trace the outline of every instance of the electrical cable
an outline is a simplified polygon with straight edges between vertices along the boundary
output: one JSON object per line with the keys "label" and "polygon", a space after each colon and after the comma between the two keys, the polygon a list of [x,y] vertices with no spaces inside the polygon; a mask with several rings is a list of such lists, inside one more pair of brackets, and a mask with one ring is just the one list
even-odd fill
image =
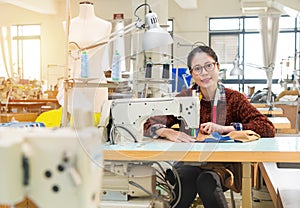
{"label": "electrical cable", "polygon": [[110,143],[111,145],[115,144],[114,137],[114,128],[115,128],[113,124],[110,130],[109,137]]}
{"label": "electrical cable", "polygon": [[132,138],[136,144],[137,143],[138,143],[137,139],[131,131],[125,127],[119,125],[114,127],[115,128],[120,128],[124,130],[129,133]]}
{"label": "electrical cable", "polygon": [[140,21],[140,17],[136,14],[137,10],[143,6],[148,6],[149,10],[149,13],[153,13],[152,12],[150,5],[146,3],[140,5],[135,9],[134,14],[134,16],[136,16],[138,21],[139,19]]}
{"label": "electrical cable", "polygon": [[180,200],[181,196],[181,190],[182,192],[181,187],[181,181],[178,173],[176,169],[170,162],[166,161],[166,163],[170,165],[172,168],[172,170],[174,174],[176,179],[177,179],[178,187],[178,194],[177,199],[173,206],[172,207],[172,208],[176,207]]}
{"label": "electrical cable", "polygon": [[158,162],[154,161],[155,164],[158,165],[158,166],[162,172],[166,174],[166,173],[163,168],[161,164]]}
{"label": "electrical cable", "polygon": [[151,197],[155,199],[164,202],[162,203],[168,204],[168,202],[164,199],[158,195],[154,194],[153,194],[147,190],[139,184],[133,181],[129,181],[129,184],[134,186],[138,188],[146,193]]}
{"label": "electrical cable", "polygon": [[139,143],[138,142],[136,138],[130,130],[122,126],[111,125],[113,126],[111,127],[109,136],[110,138],[110,144],[115,144],[115,133],[117,128],[120,128],[124,130],[129,133],[132,138],[133,139],[135,143]]}
{"label": "electrical cable", "polygon": [[158,190],[162,190],[164,194],[159,195],[167,202],[168,207],[170,207],[170,203],[173,201],[174,201],[176,195],[173,190],[174,188],[175,187],[171,185],[166,178],[166,172],[160,162],[152,162],[157,166],[152,166],[156,171],[156,186]]}
{"label": "electrical cable", "polygon": [[[165,200],[169,202],[169,206],[170,208],[170,203],[174,201],[176,198],[176,202],[172,205],[172,208],[176,207],[180,200],[181,194],[182,191],[180,178],[178,173],[174,165],[167,161],[164,162],[171,166],[171,169],[166,169],[169,170],[170,170],[174,177],[175,182],[172,184],[166,177],[168,173],[165,170],[159,162],[152,162],[155,164],[160,168],[157,169],[156,167],[155,169],[157,173],[156,176],[158,179],[156,183],[156,186],[163,190],[168,194],[164,196],[162,196]],[[175,195],[177,195],[174,190],[176,185],[178,185],[178,196]]]}

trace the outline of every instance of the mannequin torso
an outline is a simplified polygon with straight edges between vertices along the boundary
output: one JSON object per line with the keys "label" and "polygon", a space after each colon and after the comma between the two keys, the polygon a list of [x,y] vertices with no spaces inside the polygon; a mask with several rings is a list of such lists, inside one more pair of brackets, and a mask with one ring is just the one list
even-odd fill
{"label": "mannequin torso", "polygon": [[[110,22],[97,17],[94,12],[94,8],[93,3],[87,1],[83,2],[80,2],[79,9],[79,14],[77,17],[70,19],[69,36],[69,42],[70,54],[69,58],[70,78],[80,78],[81,66],[80,54],[78,53],[79,49],[77,48],[85,48],[93,45],[103,38],[107,36],[111,33],[112,25]],[[79,109],[86,108],[99,113],[103,102],[108,99],[108,88],[91,88],[87,87],[85,88],[75,88],[71,90],[68,103],[69,102],[68,111],[71,112],[75,109]],[[89,74],[89,78],[94,78],[93,82],[106,82],[104,71],[109,68],[109,64],[107,48],[104,44],[103,46],[96,47],[85,50],[88,56]],[[76,44],[79,47],[75,47]]]}
{"label": "mannequin torso", "polygon": [[[111,33],[112,28],[112,24],[109,22],[100,18],[96,17],[93,4],[89,2],[81,2],[79,6],[79,14],[77,17],[70,19],[69,38],[69,43],[73,42],[77,44],[80,48],[84,48],[90,46],[94,44],[101,39],[107,36]],[[89,59],[90,77],[94,78],[98,78],[101,80],[105,79],[104,75],[104,71],[109,67],[108,55],[106,51],[106,46],[104,45],[87,50],[87,52]],[[78,60],[70,60],[71,73],[71,77],[78,78],[80,77],[80,59]],[[81,54],[72,54],[73,57],[79,56]],[[77,53],[78,49],[72,52]]]}

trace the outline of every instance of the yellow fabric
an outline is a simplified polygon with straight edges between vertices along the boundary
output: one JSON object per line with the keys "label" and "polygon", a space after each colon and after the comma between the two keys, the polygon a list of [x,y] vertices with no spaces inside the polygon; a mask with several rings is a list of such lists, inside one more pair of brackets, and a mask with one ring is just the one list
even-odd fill
{"label": "yellow fabric", "polygon": [[[94,113],[93,116],[93,125],[96,126],[99,124],[100,120],[100,115],[102,114],[98,113]],[[72,117],[71,115],[70,122],[70,126],[73,127],[74,121],[73,115]]]}
{"label": "yellow fabric", "polygon": [[47,127],[60,127],[61,123],[62,115],[62,107],[61,107],[58,109],[52,110],[45,112],[42,113],[37,117],[35,121],[38,122],[42,122]]}
{"label": "yellow fabric", "polygon": [[240,131],[233,131],[226,135],[230,136],[230,138],[235,140],[236,141],[244,142],[248,142],[252,141],[257,140],[260,138],[260,135],[255,132],[251,130],[244,130]]}
{"label": "yellow fabric", "polygon": [[[47,127],[59,127],[61,126],[62,112],[62,107],[58,108],[60,109],[55,110],[51,110],[43,113],[39,115],[35,121],[36,122],[42,122]],[[100,120],[100,113],[94,113],[93,118],[93,122],[94,126],[97,126],[99,124]],[[73,119],[72,115],[70,121],[72,127]]]}

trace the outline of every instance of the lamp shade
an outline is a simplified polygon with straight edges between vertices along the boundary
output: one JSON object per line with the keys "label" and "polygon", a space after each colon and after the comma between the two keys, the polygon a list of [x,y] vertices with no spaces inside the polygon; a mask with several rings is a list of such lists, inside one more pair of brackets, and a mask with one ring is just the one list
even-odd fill
{"label": "lamp shade", "polygon": [[143,50],[147,50],[171,44],[173,43],[173,40],[170,34],[165,30],[161,28],[159,24],[157,15],[154,13],[151,12],[147,14],[145,18],[146,23],[148,26],[148,30],[144,33],[142,45]]}
{"label": "lamp shade", "polygon": [[233,62],[234,67],[233,68],[230,73],[231,76],[238,75],[236,76],[240,75],[243,75],[243,71],[239,66],[239,61],[237,57],[236,57]]}

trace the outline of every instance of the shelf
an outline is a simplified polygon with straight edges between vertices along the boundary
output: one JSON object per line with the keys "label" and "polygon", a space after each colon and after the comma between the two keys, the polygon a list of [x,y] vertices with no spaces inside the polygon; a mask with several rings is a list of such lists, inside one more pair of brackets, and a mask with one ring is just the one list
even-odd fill
{"label": "shelf", "polygon": [[103,88],[105,87],[110,88],[118,88],[127,86],[127,84],[128,80],[113,81],[109,81],[106,83],[94,82],[90,82],[98,79],[96,78],[77,78],[73,79],[65,80],[65,84],[66,84],[68,88],[79,87],[86,87]]}
{"label": "shelf", "polygon": [[143,79],[135,80],[140,83],[149,83],[164,84],[171,84],[173,80],[174,79],[165,79],[157,80],[159,79],[144,78],[146,79]]}

